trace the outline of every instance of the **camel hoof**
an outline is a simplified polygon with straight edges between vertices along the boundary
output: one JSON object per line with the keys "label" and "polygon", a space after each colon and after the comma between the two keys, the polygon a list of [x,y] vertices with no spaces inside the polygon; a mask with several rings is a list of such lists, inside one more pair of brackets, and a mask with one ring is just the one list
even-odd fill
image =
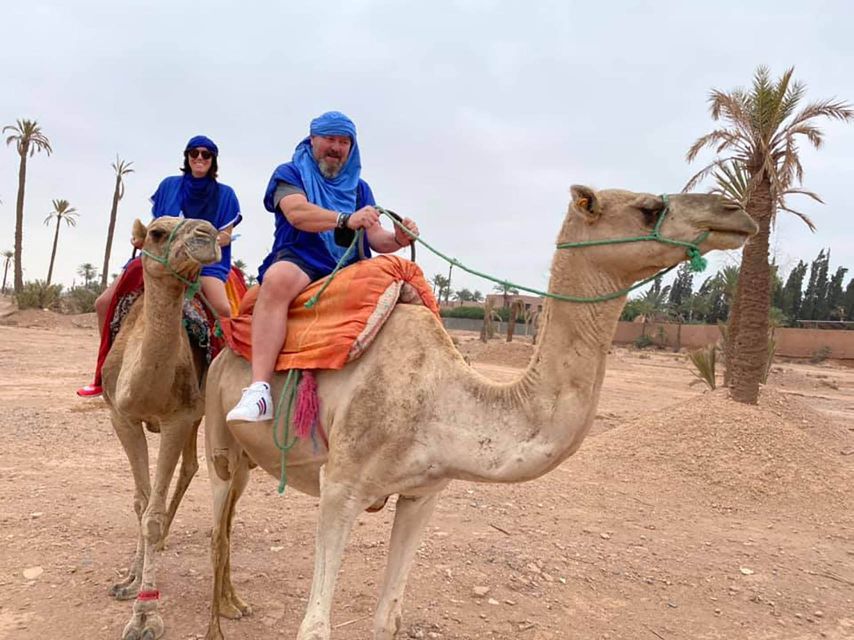
{"label": "camel hoof", "polygon": [[164,624],[160,615],[156,612],[149,612],[138,618],[135,614],[133,618],[126,626],[123,632],[122,640],[157,640],[164,634]]}
{"label": "camel hoof", "polygon": [[250,605],[244,602],[239,598],[235,596],[234,598],[223,602],[220,605],[219,611],[221,616],[233,620],[237,620],[244,617],[248,617],[252,615],[252,609]]}

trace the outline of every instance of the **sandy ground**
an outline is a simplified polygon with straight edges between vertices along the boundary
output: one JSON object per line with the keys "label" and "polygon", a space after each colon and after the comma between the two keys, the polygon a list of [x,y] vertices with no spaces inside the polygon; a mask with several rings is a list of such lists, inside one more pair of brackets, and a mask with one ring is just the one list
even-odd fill
{"label": "sandy ground", "polygon": [[[634,640],[854,638],[854,370],[837,364],[777,364],[759,407],[742,407],[695,384],[682,355],[613,350],[594,430],[579,453],[550,475],[524,485],[492,486],[454,482],[442,497],[417,556],[404,607],[403,638]],[[77,399],[73,389],[87,381],[97,346],[92,316],[64,317],[32,311],[0,318],[0,517],[0,638],[118,638],[130,614],[130,603],[113,601],[106,592],[132,557],[136,532],[129,469],[101,401]],[[312,566],[315,499],[292,492],[277,496],[276,480],[256,470],[234,522],[233,582],[255,609],[250,618],[222,623],[227,639],[294,638],[305,607]],[[158,574],[167,639],[204,638],[208,618],[210,500],[204,460],[176,519]],[[350,541],[333,610],[334,639],[368,639],[394,506],[393,501],[381,513],[362,515]],[[532,353],[529,343],[478,342],[473,334],[454,334],[475,367],[497,379],[511,379]]]}

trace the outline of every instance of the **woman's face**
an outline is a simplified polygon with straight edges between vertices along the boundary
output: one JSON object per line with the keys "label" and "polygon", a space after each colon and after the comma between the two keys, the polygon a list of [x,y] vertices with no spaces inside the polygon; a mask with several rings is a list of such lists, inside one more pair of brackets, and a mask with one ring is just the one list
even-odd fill
{"label": "woman's face", "polygon": [[205,177],[210,169],[212,164],[212,155],[210,151],[202,147],[188,150],[188,159],[191,172],[193,177],[198,178]]}

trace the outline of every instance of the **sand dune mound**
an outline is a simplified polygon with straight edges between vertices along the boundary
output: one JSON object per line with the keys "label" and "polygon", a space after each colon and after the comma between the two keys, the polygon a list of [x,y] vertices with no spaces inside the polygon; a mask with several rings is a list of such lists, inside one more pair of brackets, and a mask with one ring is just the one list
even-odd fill
{"label": "sand dune mound", "polygon": [[717,509],[743,509],[803,505],[810,509],[835,511],[852,508],[854,479],[852,460],[821,440],[821,431],[814,435],[808,429],[822,417],[796,400],[766,389],[758,406],[743,405],[730,400],[726,391],[710,393],[660,411],[644,415],[585,443],[580,455],[588,465],[594,465],[599,475],[635,485],[638,495],[678,494]]}

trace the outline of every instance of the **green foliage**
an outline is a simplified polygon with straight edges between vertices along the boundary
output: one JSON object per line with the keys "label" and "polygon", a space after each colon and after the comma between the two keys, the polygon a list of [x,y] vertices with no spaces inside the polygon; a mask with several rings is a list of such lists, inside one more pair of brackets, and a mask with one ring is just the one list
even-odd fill
{"label": "green foliage", "polygon": [[701,348],[689,353],[689,359],[694,366],[696,370],[691,370],[692,374],[702,381],[712,390],[716,390],[716,356],[717,350],[715,344],[711,344],[704,348]]}
{"label": "green foliage", "polygon": [[644,349],[649,347],[653,345],[654,343],[653,339],[649,336],[645,335],[640,335],[634,342],[634,346],[638,349]]}
{"label": "green foliage", "polygon": [[825,345],[815,351],[810,359],[810,363],[816,364],[820,363],[826,360],[830,355],[832,350],[829,346]]}
{"label": "green foliage", "polygon": [[767,384],[767,380],[770,373],[776,351],[777,342],[773,334],[768,336],[767,351],[767,357],[764,370],[762,371],[761,384]]}
{"label": "green foliage", "polygon": [[24,283],[22,290],[15,295],[16,301],[19,309],[27,309],[32,308],[58,310],[62,288],[62,284],[47,284],[45,281],[37,280]]}
{"label": "green foliage", "polygon": [[74,314],[91,313],[95,311],[95,301],[101,291],[91,286],[78,286],[67,291],[62,297],[62,312],[70,314]]}
{"label": "green foliage", "polygon": [[459,306],[461,307],[444,308],[440,310],[441,317],[460,318],[466,318],[483,320],[484,315],[484,311],[483,307],[467,306]]}

